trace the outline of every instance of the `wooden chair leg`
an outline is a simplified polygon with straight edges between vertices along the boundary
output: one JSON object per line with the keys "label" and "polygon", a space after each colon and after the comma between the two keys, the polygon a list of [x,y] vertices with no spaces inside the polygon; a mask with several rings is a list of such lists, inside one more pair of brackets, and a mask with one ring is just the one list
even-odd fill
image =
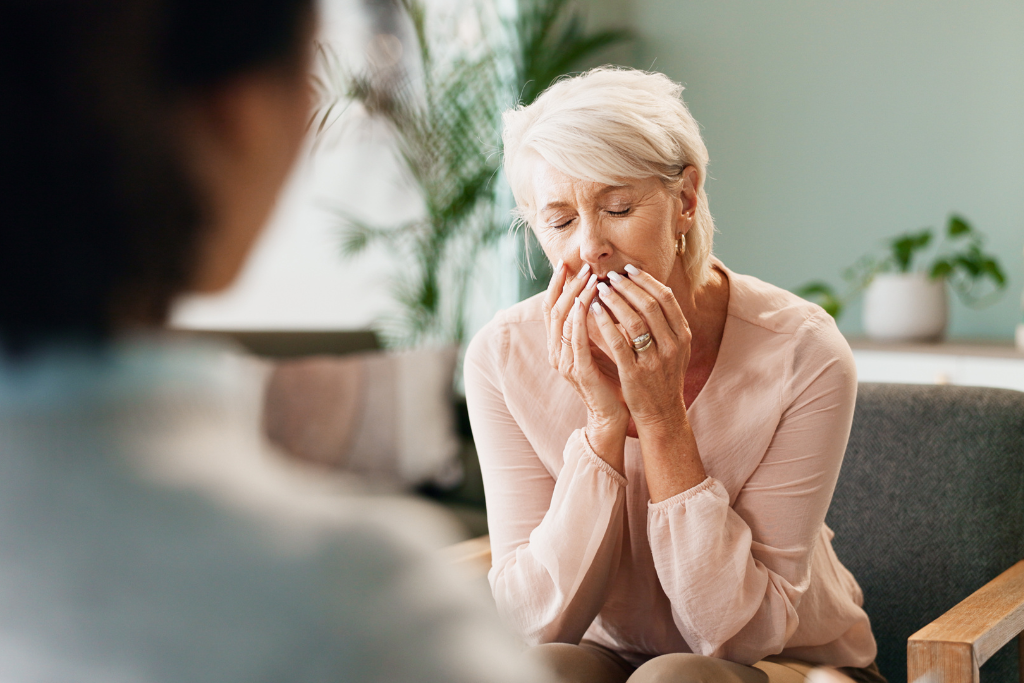
{"label": "wooden chair leg", "polygon": [[1018,661],[1019,677],[1020,683],[1024,683],[1024,633],[1018,635]]}

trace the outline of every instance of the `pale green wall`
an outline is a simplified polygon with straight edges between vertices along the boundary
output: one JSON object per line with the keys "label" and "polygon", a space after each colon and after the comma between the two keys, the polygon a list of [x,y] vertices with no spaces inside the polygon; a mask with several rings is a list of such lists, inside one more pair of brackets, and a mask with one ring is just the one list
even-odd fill
{"label": "pale green wall", "polygon": [[[888,235],[942,222],[949,211],[959,211],[990,236],[989,247],[998,254],[1011,279],[1006,295],[993,307],[976,312],[954,303],[951,336],[1009,338],[1019,316],[1024,228],[1024,2],[982,2],[914,1],[602,0],[594,6],[595,15],[629,21],[640,37],[633,64],[662,71],[687,86],[684,96],[703,128],[711,156],[710,202],[717,221],[716,253],[732,268],[789,288],[814,277],[839,281],[840,270]],[[842,317],[841,328],[854,335],[861,329],[859,304]]]}

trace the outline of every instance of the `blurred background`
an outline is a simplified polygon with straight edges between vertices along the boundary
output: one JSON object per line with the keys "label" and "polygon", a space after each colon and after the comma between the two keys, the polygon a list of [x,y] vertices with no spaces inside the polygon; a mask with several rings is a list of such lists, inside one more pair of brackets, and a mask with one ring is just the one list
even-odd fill
{"label": "blurred background", "polygon": [[[841,282],[841,272],[862,254],[878,250],[885,238],[926,227],[941,229],[951,211],[964,216],[987,237],[986,250],[997,257],[1009,281],[1005,293],[994,305],[975,311],[951,297],[949,337],[1010,340],[1020,315],[1024,204],[1024,40],[1024,5],[999,1],[793,1],[762,3],[751,0],[595,0],[579,4],[590,30],[627,30],[632,39],[595,53],[575,69],[610,62],[658,70],[685,84],[684,97],[703,129],[711,157],[708,191],[718,230],[715,253],[733,269],[790,289],[813,279]],[[223,296],[182,302],[174,319],[179,326],[278,329],[350,329],[371,326],[396,308],[388,290],[394,273],[407,266],[380,244],[355,258],[342,258],[338,208],[379,224],[395,224],[423,213],[423,200],[404,178],[389,126],[366,115],[356,125],[351,109],[298,168],[271,227],[237,287]],[[383,34],[399,36],[408,68],[416,69],[414,39],[398,4],[387,0],[324,0],[323,37],[353,69],[365,61]],[[512,238],[497,241],[476,257],[479,264],[471,290],[468,333],[531,290],[521,271],[522,248]],[[472,12],[515,14],[516,2],[428,0],[428,11],[450,17],[435,33],[485,41],[485,33],[466,29]],[[859,297],[840,318],[840,328],[850,336],[862,334]]]}
{"label": "blurred background", "polygon": [[[257,354],[273,358],[265,396],[264,427],[271,439],[298,458],[373,475],[383,473],[456,509],[471,535],[486,532],[483,491],[460,385],[459,355],[474,333],[498,311],[545,287],[550,269],[527,234],[511,231],[511,197],[500,171],[500,111],[519,102],[528,103],[557,76],[608,63],[660,71],[685,85],[684,98],[703,129],[710,156],[708,194],[718,230],[714,252],[731,268],[793,291],[823,281],[845,300],[838,324],[854,348],[860,381],[960,384],[1024,389],[1024,356],[1013,348],[1024,282],[1024,4],[999,0],[857,1],[653,0],[324,0],[309,143],[271,222],[241,278],[226,294],[180,301],[172,321],[178,328],[229,331]],[[928,271],[944,249],[936,247],[949,225],[959,230],[960,274],[980,276],[986,306],[969,306],[950,292],[944,344],[876,346],[864,339],[862,278],[847,272],[864,254],[875,257],[866,273],[899,270],[895,239],[930,227],[935,239],[907,262],[910,270]]]}

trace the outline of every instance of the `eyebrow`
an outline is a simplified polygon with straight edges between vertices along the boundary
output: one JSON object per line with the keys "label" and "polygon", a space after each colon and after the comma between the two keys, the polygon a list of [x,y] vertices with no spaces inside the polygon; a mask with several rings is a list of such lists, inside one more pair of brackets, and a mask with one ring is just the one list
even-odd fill
{"label": "eyebrow", "polygon": [[570,203],[562,201],[556,201],[547,204],[540,208],[540,211],[544,211],[552,209],[565,208],[573,206]]}
{"label": "eyebrow", "polygon": [[[625,184],[623,185],[608,185],[597,193],[598,197],[600,197],[612,191],[627,189],[634,189],[633,184]],[[571,203],[562,201],[555,201],[547,204],[540,208],[539,211],[546,211],[551,209],[568,208],[574,207]]]}

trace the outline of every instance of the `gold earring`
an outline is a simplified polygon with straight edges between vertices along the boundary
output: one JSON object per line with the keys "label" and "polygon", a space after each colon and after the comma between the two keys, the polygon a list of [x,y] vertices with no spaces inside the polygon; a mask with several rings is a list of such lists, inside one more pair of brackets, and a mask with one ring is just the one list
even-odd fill
{"label": "gold earring", "polygon": [[676,245],[676,249],[677,253],[681,258],[684,254],[686,245],[686,241],[685,234],[681,233],[677,236]]}

